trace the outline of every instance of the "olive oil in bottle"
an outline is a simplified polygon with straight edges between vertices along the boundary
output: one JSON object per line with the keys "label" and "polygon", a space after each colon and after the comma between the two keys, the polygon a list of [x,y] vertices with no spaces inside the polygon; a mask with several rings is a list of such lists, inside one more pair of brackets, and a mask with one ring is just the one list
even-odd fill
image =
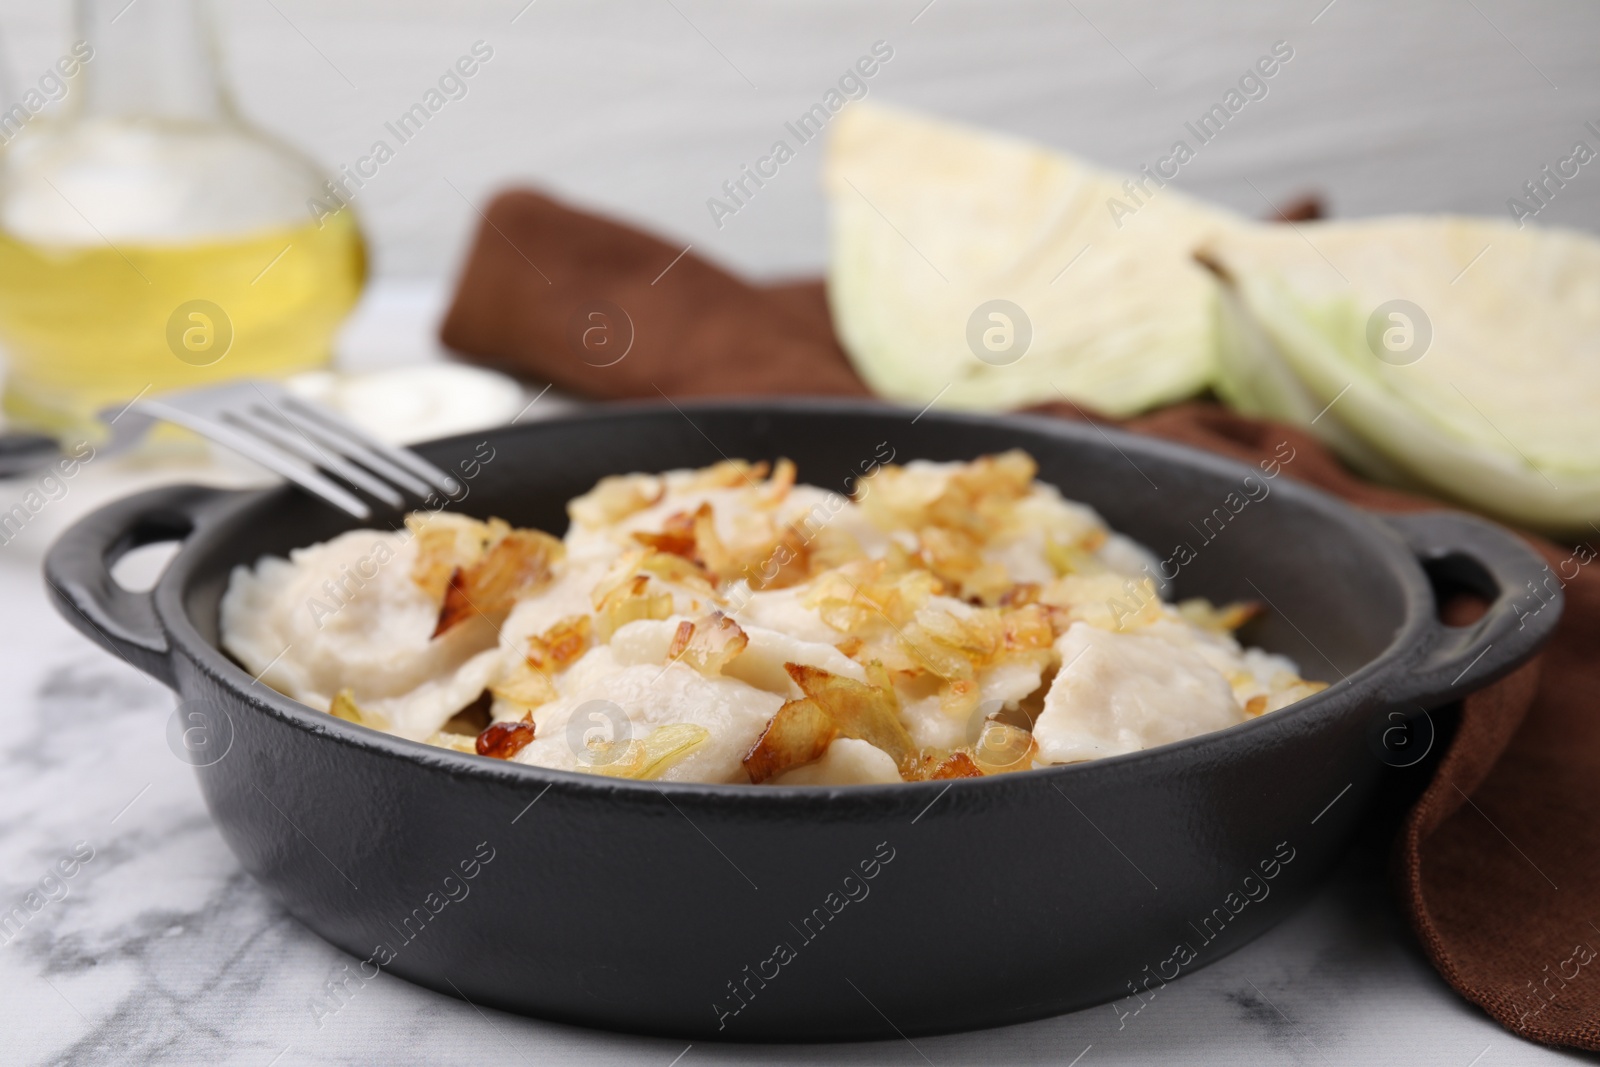
{"label": "olive oil in bottle", "polygon": [[320,171],[300,155],[247,126],[234,112],[221,83],[202,0],[78,0],[79,63],[58,116],[36,116],[0,150],[0,342],[8,365],[3,407],[10,421],[67,434],[91,432],[95,411],[144,395],[244,376],[283,376],[328,362],[334,333],[360,292],[365,273],[364,245],[351,209],[314,220],[306,202],[323,197]]}

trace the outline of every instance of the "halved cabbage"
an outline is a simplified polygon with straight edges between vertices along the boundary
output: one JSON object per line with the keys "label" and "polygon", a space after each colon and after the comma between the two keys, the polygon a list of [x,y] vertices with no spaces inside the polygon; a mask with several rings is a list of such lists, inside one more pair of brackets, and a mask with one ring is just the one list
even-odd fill
{"label": "halved cabbage", "polygon": [[[921,406],[935,399],[955,407],[1003,409],[1068,398],[1110,415],[1124,416],[1198,392],[1208,384],[1214,369],[1214,282],[1190,257],[1195,244],[1214,230],[1238,224],[1235,216],[1145,179],[1142,193],[1117,176],[1027,142],[926,118],[864,101],[852,104],[836,119],[824,172],[832,211],[829,295],[835,326],[858,371],[879,395]],[[981,304],[1006,300],[1021,308],[1027,323],[976,316]],[[974,347],[990,328],[998,350],[980,360]],[[1020,358],[1010,361],[1031,326],[1031,338]]]}
{"label": "halved cabbage", "polygon": [[1374,478],[1447,496],[1511,523],[1558,533],[1586,530],[1600,518],[1600,438],[1593,426],[1600,395],[1600,241],[1570,231],[1526,229],[1498,221],[1447,217],[1313,224],[1214,237],[1201,255],[1222,276],[1219,393],[1245,414],[1277,418],[1306,426],[1356,468]]}

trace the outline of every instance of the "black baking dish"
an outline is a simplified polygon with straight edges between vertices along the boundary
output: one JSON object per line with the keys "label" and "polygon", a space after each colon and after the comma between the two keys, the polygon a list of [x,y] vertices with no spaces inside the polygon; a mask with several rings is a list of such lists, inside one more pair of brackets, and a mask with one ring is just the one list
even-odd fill
{"label": "black baking dish", "polygon": [[[1266,601],[1246,639],[1295,658],[1305,674],[1334,684],[1303,702],[1219,733],[1101,761],[992,778],[852,788],[715,786],[622,781],[545,770],[426,747],[338,720],[266,689],[218,649],[218,604],[232,567],[336,535],[351,521],[290,488],[243,492],[172,486],[117,502],[82,520],[51,549],[45,572],[58,607],[86,634],[178,691],[180,721],[204,729],[198,777],[216,824],[244,867],[305,925],[352,955],[352,976],[383,970],[470,1001],[562,1021],[704,1040],[850,1040],[924,1034],[1022,1021],[1126,996],[1206,965],[1267,929],[1301,902],[1337,857],[1386,770],[1382,738],[1409,717],[1489,682],[1524,660],[1551,631],[1560,605],[1518,618],[1513,599],[1544,567],[1533,552],[1500,528],[1451,512],[1375,518],[1285,477],[1163,442],[1053,419],[908,412],[854,401],[756,401],[616,407],[435,442],[419,451],[468,483],[459,510],[561,532],[566,501],[609,473],[707,465],[724,457],[795,459],[803,480],[838,490],[887,444],[897,458],[963,459],[1020,446],[1037,458],[1041,476],[1165,558],[1180,543],[1194,550],[1173,579],[1176,595]],[[132,546],[174,538],[185,543],[150,594],[123,591],[107,568]],[[1493,601],[1472,627],[1440,624],[1427,570],[1468,583]]]}

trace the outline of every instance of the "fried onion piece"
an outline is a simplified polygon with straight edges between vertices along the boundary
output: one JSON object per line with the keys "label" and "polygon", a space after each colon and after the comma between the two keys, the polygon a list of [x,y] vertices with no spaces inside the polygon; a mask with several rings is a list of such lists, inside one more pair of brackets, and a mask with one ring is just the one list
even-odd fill
{"label": "fried onion piece", "polygon": [[486,523],[461,514],[446,512],[413,512],[406,516],[405,523],[418,545],[411,574],[413,580],[435,603],[443,598],[452,575],[459,568],[471,566],[481,559],[487,547],[507,534],[511,528],[503,520],[491,519]]}
{"label": "fried onion piece", "polygon": [[1000,597],[999,606],[1006,608],[1021,608],[1035,603],[1039,600],[1040,588],[1039,583],[1023,582],[1013,586]]}
{"label": "fried onion piece", "polygon": [[896,629],[897,654],[886,657],[894,667],[911,678],[926,671],[949,684],[941,703],[950,714],[965,714],[977,705],[978,692],[975,680],[977,672],[1004,660],[1047,658],[1056,636],[1048,609],[1036,604],[1013,610],[974,607],[969,605],[929,604],[917,611],[911,624]]}
{"label": "fried onion piece", "polygon": [[771,516],[762,511],[737,516],[732,544],[727,541],[717,529],[712,503],[703,500],[693,513],[677,512],[665,519],[661,532],[634,532],[631,537],[654,554],[647,557],[653,570],[674,569],[683,580],[702,586],[714,595],[716,585],[745,579],[758,588],[782,588],[809,578],[809,551],[807,535],[791,526],[776,532]]}
{"label": "fried onion piece", "polygon": [[884,558],[859,560],[819,575],[803,596],[802,604],[816,609],[824,622],[847,635],[867,637],[882,626],[898,627],[905,626],[930,597],[943,592],[943,583],[928,571],[910,565],[903,552],[897,555],[892,554]]}
{"label": "fried onion piece", "polygon": [[426,744],[468,754],[476,753],[476,734],[466,735],[444,730],[433,733],[425,740]]}
{"label": "fried onion piece", "polygon": [[[1047,537],[1045,545],[1045,557],[1058,576],[1075,575],[1101,575],[1109,572],[1109,568],[1093,553],[1093,549],[1080,544],[1058,542],[1053,538]],[[1103,544],[1103,534],[1099,540]]]}
{"label": "fried onion piece", "polygon": [[694,472],[684,487],[689,490],[697,490],[751,486],[765,478],[770,467],[765,461],[752,464],[745,460],[728,459]]}
{"label": "fried onion piece", "polygon": [[985,773],[966,752],[958,750],[953,752],[938,764],[928,776],[930,780],[939,780],[961,778],[982,777]]}
{"label": "fried onion piece", "polygon": [[716,590],[714,577],[693,559],[657,551],[653,551],[646,554],[637,564],[637,571],[655,576],[668,583],[681,586],[715,600],[722,600]]}
{"label": "fried onion piece", "polygon": [[783,588],[804,581],[810,576],[808,536],[791,524],[780,531],[775,528],[771,516],[763,512],[738,516],[731,545],[717,529],[712,503],[703,500],[692,514],[679,512],[668,518],[661,533],[634,533],[633,538],[657,553],[685,560],[697,568],[709,586],[746,579],[757,589]]}
{"label": "fried onion piece", "polygon": [[516,602],[546,585],[551,579],[553,565],[564,557],[564,547],[560,541],[540,531],[512,529],[485,551],[482,558],[469,567],[457,568],[450,578],[433,636],[437,638],[467,619],[480,613],[496,625],[504,619]]}
{"label": "fried onion piece", "polygon": [[582,656],[589,646],[592,628],[591,618],[585,614],[563,617],[541,634],[529,638],[527,659],[533,666],[545,671],[560,671]]}
{"label": "fried onion piece", "polygon": [[527,711],[556,699],[558,694],[554,685],[544,672],[527,660],[523,660],[515,665],[507,675],[489,687],[489,691],[495,698]]}
{"label": "fried onion piece", "polygon": [[797,469],[793,461],[786,458],[778,458],[770,479],[760,495],[760,502],[769,506],[777,505],[786,498],[796,483]]}
{"label": "fried onion piece", "polygon": [[678,624],[667,650],[668,661],[675,661],[686,652],[695,632],[695,623],[689,620],[683,620]]}
{"label": "fried onion piece", "polygon": [[881,661],[870,660],[863,665],[868,685],[886,691],[894,701],[895,706],[898,707],[898,699],[894,693],[892,679],[890,673]]}
{"label": "fried onion piece", "polygon": [[525,721],[495,722],[478,735],[475,743],[476,754],[498,759],[509,760],[535,739],[535,728],[533,723]]}
{"label": "fried onion piece", "polygon": [[838,734],[838,730],[829,711],[816,701],[808,697],[784,703],[767,726],[763,734],[742,761],[752,783],[759,784],[785,771],[820,759]]}
{"label": "fried onion piece", "polygon": [[389,724],[385,717],[378,713],[362,709],[355,701],[353,690],[349,688],[342,688],[333,697],[328,712],[331,716],[379,730],[389,730]]}
{"label": "fried onion piece", "polygon": [[615,752],[616,742],[595,741],[590,747],[594,760],[589,769],[606,776],[642,780],[656,780],[672,765],[709,739],[710,731],[703,726],[691,723],[678,723],[659,726],[643,739],[631,739],[623,743],[621,754]]}
{"label": "fried onion piece", "polygon": [[807,581],[811,575],[810,557],[811,543],[804,531],[792,523],[785,526],[764,554],[760,562],[752,567],[757,571],[758,588],[769,590],[787,588]]}
{"label": "fried onion piece", "polygon": [[947,469],[886,465],[880,468],[872,491],[859,500],[869,520],[882,529],[908,529],[919,531],[930,526],[964,531],[983,541],[1010,524],[1015,504],[1031,492],[1037,465],[1025,452],[1015,449]]}
{"label": "fried onion piece", "polygon": [[[670,515],[664,520],[661,532],[657,533],[637,531],[631,535],[634,540],[658,552],[698,561],[695,525],[695,515],[680,511]],[[708,504],[702,504],[701,508],[709,508]]]}
{"label": "fried onion piece", "polygon": [[719,612],[712,613],[696,621],[685,620],[679,624],[668,650],[668,662],[682,660],[707,677],[719,676],[726,665],[744,651],[749,642],[748,637],[733,619]]}
{"label": "fried onion piece", "polygon": [[[899,765],[913,753],[915,747],[898,714],[898,702],[892,687],[886,684],[863,684],[812,666],[789,663],[784,668],[806,696],[824,709],[833,721],[839,736],[865,741],[884,751]],[[870,668],[868,676],[886,683],[887,677],[880,665],[875,673]]]}
{"label": "fried onion piece", "polygon": [[1126,632],[1157,622],[1164,618],[1164,604],[1153,581],[1146,577],[1136,578],[1108,572],[1100,575],[1068,575],[1050,582],[1041,590],[1040,601],[1050,609],[1051,619],[1058,633],[1063,632],[1075,621],[1083,621],[1101,629]]}
{"label": "fried onion piece", "polygon": [[851,532],[836,525],[821,525],[815,529],[806,545],[807,550],[806,561],[809,576],[814,576],[866,558],[866,553],[858,540]]}
{"label": "fried onion piece", "polygon": [[471,600],[465,571],[458,566],[451,574],[447,584],[436,625],[430,639],[436,639],[466,620],[478,613]]}
{"label": "fried onion piece", "polygon": [[985,603],[996,603],[1012,584],[1003,565],[986,561],[982,558],[980,542],[968,531],[931,526],[918,531],[918,556],[924,566],[964,599],[975,598]]}
{"label": "fried onion piece", "polygon": [[[720,603],[724,598],[716,592],[713,576],[693,560],[641,546],[624,553],[614,562],[605,575],[591,590],[591,601],[598,615],[609,604],[633,595],[640,578],[657,578],[664,583]],[[600,637],[601,644],[610,639],[608,632]],[[663,618],[664,616],[641,616]]]}
{"label": "fried onion piece", "polygon": [[573,499],[567,506],[568,515],[576,524],[593,529],[613,524],[660,501],[665,493],[665,482],[659,477],[638,473],[604,477],[587,493]]}
{"label": "fried onion piece", "polygon": [[[806,696],[785,703],[743,762],[753,782],[760,783],[791,768],[821,759],[834,739],[841,737],[865,741],[892,757],[906,781],[929,777],[951,754],[917,751],[898,714],[898,703],[887,668],[875,660],[866,665],[867,683],[860,683],[811,666],[789,663],[784,668]],[[967,776],[984,773],[967,757],[947,767],[944,777]]]}
{"label": "fried onion piece", "polygon": [[1004,612],[1002,616],[1004,648],[1012,653],[1050,649],[1056,637],[1048,610],[1040,604],[1030,604],[1018,609]]}
{"label": "fried onion piece", "polygon": [[902,767],[902,777],[907,781],[922,781],[984,776],[984,771],[976,765],[969,754],[963,750],[948,751],[936,748],[924,748],[913,754]]}
{"label": "fried onion piece", "polygon": [[921,749],[899,767],[902,779],[906,781],[927,781],[934,770],[948,754],[946,750],[938,749]]}
{"label": "fried onion piece", "polygon": [[606,594],[599,604],[596,612],[595,635],[599,643],[608,643],[615,631],[630,622],[644,619],[659,620],[671,617],[673,606],[673,598],[670,592],[652,593],[648,591],[650,580],[649,575],[637,574]]}
{"label": "fried onion piece", "polygon": [[902,766],[902,776],[908,781],[935,780],[968,777],[979,777],[1030,769],[1036,745],[1030,731],[991,720],[985,723],[983,732],[975,744],[951,751],[935,748],[923,748],[914,753]]}
{"label": "fried onion piece", "polygon": [[981,697],[981,687],[975,678],[953,679],[945,684],[940,695],[939,705],[942,712],[953,718],[964,718],[977,710]]}
{"label": "fried onion piece", "polygon": [[1018,499],[1029,494],[1037,471],[1037,464],[1027,452],[1021,449],[1013,448],[1001,453],[979,457],[957,469],[953,480],[980,498],[993,497]]}
{"label": "fried onion piece", "polygon": [[1218,607],[1205,598],[1192,598],[1179,602],[1175,607],[1186,620],[1203,629],[1219,633],[1230,633],[1264,613],[1265,607],[1262,603],[1253,601],[1234,602]]}
{"label": "fried onion piece", "polygon": [[739,561],[723,542],[716,528],[712,506],[709,502],[702,502],[692,517],[692,524],[697,562],[718,580],[733,580],[743,569]]}
{"label": "fried onion piece", "polygon": [[328,709],[328,714],[354,723],[361,724],[363,720],[361,711],[354,699],[352,690],[348,688],[342,688],[335,694]]}
{"label": "fried onion piece", "polygon": [[641,575],[640,568],[641,562],[651,555],[651,550],[642,546],[626,552],[612,563],[606,574],[591,588],[590,595],[593,608],[597,613],[619,591],[631,587]]}
{"label": "fried onion piece", "polygon": [[897,681],[909,682],[931,676],[937,678],[929,666],[936,648],[920,634],[913,634],[909,628],[897,631],[882,631],[862,644],[850,657],[860,664],[866,665],[877,662]]}
{"label": "fried onion piece", "polygon": [[694,512],[676,512],[664,519],[661,533],[635,532],[631,537],[649,551],[640,560],[653,559],[658,569],[676,565],[681,571],[684,562],[693,569],[683,573],[698,573],[709,585],[722,577],[731,577],[737,569],[733,554],[726,548],[716,530],[712,505],[707,501],[702,501]]}
{"label": "fried onion piece", "polygon": [[[899,631],[899,636],[906,649],[924,669],[948,682],[973,681],[977,668],[992,661],[1003,647],[1005,629],[1000,613],[991,609],[965,608],[958,611],[930,605],[916,612],[913,623]],[[947,710],[956,711],[965,698],[958,692],[946,704]]]}
{"label": "fried onion piece", "polygon": [[914,622],[931,640],[952,651],[959,653],[975,663],[988,662],[1003,648],[1006,632],[1005,623],[999,612],[988,609],[975,608],[959,613],[930,607],[918,611]]}

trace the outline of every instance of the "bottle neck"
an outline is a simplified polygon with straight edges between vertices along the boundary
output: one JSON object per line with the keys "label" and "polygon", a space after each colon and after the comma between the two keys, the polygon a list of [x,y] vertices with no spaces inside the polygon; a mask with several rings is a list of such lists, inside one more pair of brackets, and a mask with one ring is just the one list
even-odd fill
{"label": "bottle neck", "polygon": [[93,50],[93,60],[84,65],[75,115],[80,118],[149,118],[176,122],[213,124],[231,120],[232,110],[222,79],[210,12],[203,0],[76,0],[77,39],[86,41]]}

